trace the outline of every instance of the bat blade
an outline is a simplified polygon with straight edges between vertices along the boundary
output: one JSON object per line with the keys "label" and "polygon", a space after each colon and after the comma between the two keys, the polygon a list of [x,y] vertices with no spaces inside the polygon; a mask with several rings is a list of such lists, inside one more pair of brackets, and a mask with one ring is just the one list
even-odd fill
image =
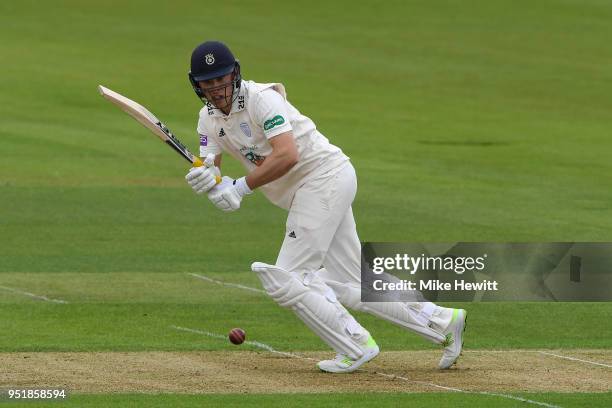
{"label": "bat blade", "polygon": [[140,104],[106,87],[99,85],[98,88],[99,93],[106,99],[117,106],[136,120],[156,135],[195,167],[203,166],[202,160],[190,152],[186,146],[170,131],[166,125],[162,122],[151,112],[146,108]]}

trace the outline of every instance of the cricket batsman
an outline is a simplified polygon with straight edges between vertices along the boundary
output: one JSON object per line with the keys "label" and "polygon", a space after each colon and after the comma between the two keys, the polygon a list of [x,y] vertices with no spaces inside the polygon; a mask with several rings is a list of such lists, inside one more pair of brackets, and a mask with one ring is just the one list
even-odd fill
{"label": "cricket batsman", "polygon": [[[357,184],[355,171],[347,156],[318,131],[313,121],[302,114],[288,101],[284,86],[279,83],[262,84],[242,79],[239,62],[224,43],[207,40],[192,52],[189,79],[195,93],[205,104],[199,114],[197,129],[200,136],[200,156],[214,162],[214,166],[192,168],[186,176],[187,182],[197,194],[207,193],[209,200],[219,209],[226,212],[239,210],[242,201],[259,188],[270,202],[288,211],[284,240],[274,266],[256,261],[250,268],[259,276],[265,290],[279,305],[292,309],[304,323],[337,353],[335,359],[320,361],[317,365],[320,370],[332,373],[349,373],[378,356],[379,348],[369,332],[356,321],[346,308],[367,312],[405,328],[444,348],[439,367],[446,370],[455,363],[461,353],[466,315],[465,310],[440,307],[430,302],[360,302],[361,249],[351,206],[356,194]],[[227,153],[243,164],[247,175],[236,179],[225,176],[217,186],[214,177],[220,174],[223,153]]]}

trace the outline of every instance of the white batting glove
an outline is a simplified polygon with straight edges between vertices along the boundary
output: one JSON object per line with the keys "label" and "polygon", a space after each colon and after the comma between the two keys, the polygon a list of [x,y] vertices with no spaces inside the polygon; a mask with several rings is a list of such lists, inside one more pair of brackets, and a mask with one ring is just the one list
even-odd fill
{"label": "white batting glove", "polygon": [[229,212],[239,210],[242,198],[242,197],[249,194],[252,194],[252,190],[248,187],[245,177],[235,180],[229,177],[224,176],[221,183],[214,188],[208,193],[208,197],[213,204],[222,211]]}
{"label": "white batting glove", "polygon": [[191,168],[185,178],[188,184],[189,184],[196,194],[201,194],[210,191],[216,184],[216,177],[220,175],[220,172],[218,168],[214,166],[210,167],[203,166]]}

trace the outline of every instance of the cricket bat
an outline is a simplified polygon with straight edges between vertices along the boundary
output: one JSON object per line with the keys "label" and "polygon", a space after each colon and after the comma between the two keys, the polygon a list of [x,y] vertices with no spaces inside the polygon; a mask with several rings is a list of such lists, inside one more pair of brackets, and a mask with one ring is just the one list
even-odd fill
{"label": "cricket bat", "polygon": [[[99,84],[98,90],[103,97],[120,108],[160,138],[164,142],[172,148],[195,167],[205,166],[209,167],[213,165],[212,161],[207,159],[203,162],[200,158],[191,153],[185,145],[175,136],[171,132],[164,123],[159,120],[156,116],[143,106],[136,102]],[[221,177],[216,176],[217,184],[221,183]]]}

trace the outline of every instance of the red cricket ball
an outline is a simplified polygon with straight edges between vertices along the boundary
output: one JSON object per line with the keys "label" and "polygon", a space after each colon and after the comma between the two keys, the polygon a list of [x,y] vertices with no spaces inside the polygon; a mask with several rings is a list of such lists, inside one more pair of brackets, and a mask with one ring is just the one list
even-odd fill
{"label": "red cricket ball", "polygon": [[246,334],[244,330],[240,328],[233,328],[229,333],[228,335],[229,339],[233,344],[238,345],[242,344],[245,340],[246,336]]}

